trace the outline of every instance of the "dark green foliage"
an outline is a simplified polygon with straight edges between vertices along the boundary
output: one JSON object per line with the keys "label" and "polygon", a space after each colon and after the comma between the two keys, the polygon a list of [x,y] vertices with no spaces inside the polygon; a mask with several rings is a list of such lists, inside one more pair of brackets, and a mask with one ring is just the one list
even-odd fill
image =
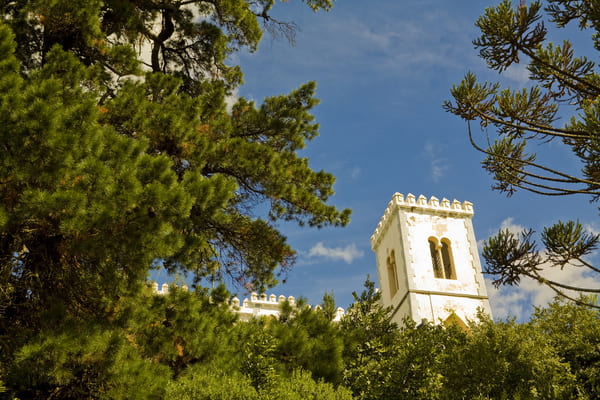
{"label": "dark green foliage", "polygon": [[[578,389],[584,397],[592,399],[600,397],[600,315],[597,309],[578,306],[572,303],[562,301],[558,299],[545,308],[537,308],[529,324],[545,336],[548,345],[555,349],[561,361],[568,364],[577,381]],[[597,303],[597,298],[587,298],[580,301],[582,303]]]}
{"label": "dark green foliage", "polygon": [[451,354],[446,354],[447,359],[444,374],[445,388],[454,395],[446,398],[501,399],[529,399],[536,398],[549,399],[570,398],[576,395],[575,378],[570,372],[569,364],[561,361],[557,354],[557,348],[553,347],[544,333],[526,324],[520,325],[511,320],[504,322],[494,322],[481,315],[482,321],[476,325],[471,325],[469,333],[452,348]]}
{"label": "dark green foliage", "polygon": [[540,269],[538,268],[540,257],[531,238],[534,231],[522,232],[520,237],[507,229],[499,232],[497,236],[490,238],[484,242],[485,246],[482,255],[487,264],[486,272],[495,275],[500,275],[493,282],[496,287],[505,284],[513,285],[519,283],[522,275],[535,277]]}
{"label": "dark green foliage", "polygon": [[215,371],[210,369],[198,368],[190,368],[185,374],[178,379],[170,382],[166,389],[166,398],[174,400],[257,400],[261,398],[258,392],[251,384],[251,380],[242,374],[231,371]]}
{"label": "dark green foliage", "polygon": [[[347,225],[350,213],[328,204],[335,177],[323,171],[315,171],[296,153],[319,134],[311,111],[318,102],[314,97],[315,83],[309,82],[287,95],[272,96],[259,106],[240,98],[230,110],[225,101],[243,81],[239,67],[226,65],[226,57],[242,46],[254,51],[262,36],[261,22],[279,24],[269,16],[274,0],[168,1],[137,1],[28,0],[0,2],[0,379],[11,393],[24,398],[95,398],[163,396],[156,386],[198,364],[224,367],[240,360],[230,356],[235,318],[222,303],[229,295],[220,287],[212,293],[212,302],[202,288],[188,293],[175,289],[167,296],[157,297],[148,292],[144,280],[156,264],[199,282],[207,275],[239,287],[260,289],[277,284],[277,276],[292,266],[296,255],[276,227],[277,220],[291,220],[317,227]],[[309,8],[329,10],[331,0],[305,0]]]}
{"label": "dark green foliage", "polygon": [[257,390],[268,388],[272,385],[277,375],[275,370],[276,362],[274,355],[276,343],[274,338],[268,330],[264,329],[263,321],[259,320],[253,320],[241,329],[242,334],[239,338],[239,343],[242,357],[240,369],[243,374],[250,380],[250,384]]}
{"label": "dark green foliage", "polygon": [[[270,98],[259,108],[243,99],[228,113],[224,97],[240,82],[240,72],[223,64],[225,55],[240,44],[254,49],[261,37],[260,21],[274,4],[260,1],[261,13],[242,0],[159,3],[115,1],[43,1],[3,2],[0,47],[2,127],[0,237],[4,298],[2,306],[39,308],[50,292],[59,296],[69,312],[93,313],[105,308],[102,303],[140,284],[154,260],[163,259],[168,269],[194,273],[197,278],[217,272],[260,288],[276,283],[274,270],[291,266],[295,254],[272,224],[276,219],[291,219],[317,226],[347,224],[349,213],[327,205],[334,179],[329,173],[311,171],[306,159],[299,158],[295,152],[319,133],[310,111],[317,103],[312,82],[289,94]],[[152,55],[151,72],[142,73],[143,49],[133,44],[149,45]],[[255,218],[251,211],[259,203],[271,204],[270,219]],[[331,1],[308,2],[312,8],[330,8]],[[10,312],[25,318],[37,318],[22,308]],[[193,8],[209,17],[194,23]]]}
{"label": "dark green foliage", "polygon": [[[226,56],[243,46],[254,51],[264,30],[287,26],[269,16],[274,0],[168,1],[0,0],[0,331],[0,389],[6,397],[74,399],[86,398],[329,399],[364,399],[489,397],[500,398],[506,394],[597,397],[596,346],[598,317],[575,304],[558,305],[527,326],[486,322],[468,335],[458,329],[407,322],[401,331],[392,323],[370,281],[342,323],[330,321],[336,306],[332,295],[325,294],[321,310],[287,305],[280,319],[240,323],[225,304],[229,294],[222,285],[210,292],[195,284],[190,292],[171,287],[168,295],[154,295],[144,282],[150,269],[159,262],[169,271],[192,275],[197,282],[208,276],[259,290],[276,283],[277,275],[293,264],[295,254],[275,225],[281,219],[316,227],[347,225],[350,212],[329,205],[334,177],[313,169],[296,153],[319,133],[311,111],[317,105],[311,81],[288,94],[268,98],[260,106],[241,98],[229,109],[224,101],[243,80],[239,67],[225,65]],[[556,112],[540,91],[497,93],[497,85],[476,85],[474,77],[459,90],[495,111],[496,95],[504,110],[499,118],[514,119],[535,108],[529,117],[537,124],[548,124]],[[526,152],[527,130],[519,126],[503,130],[513,141],[499,142],[486,167],[504,179],[506,191],[530,177],[525,169],[536,160]],[[595,126],[596,98],[586,92],[581,121],[574,122],[566,142],[586,162],[587,190],[594,190],[596,139],[588,133]],[[597,238],[565,223],[543,238],[557,264],[595,249]],[[493,54],[494,42],[481,42],[501,69],[516,61],[515,51]],[[571,59],[568,67],[586,76],[581,88],[597,84],[588,63]],[[534,72],[549,88],[570,83],[570,77],[554,80],[540,67]],[[562,51],[538,48],[538,59],[555,64]],[[507,24],[524,33],[536,21],[530,11],[525,20]],[[331,0],[304,0],[313,10],[331,8]],[[456,106],[470,120],[480,115],[467,102]],[[515,32],[503,31],[493,38],[500,45]],[[496,161],[519,158],[505,168]],[[492,33],[497,25],[482,22],[481,26]],[[575,96],[574,85],[566,86],[566,95]],[[563,331],[576,336],[569,346]],[[571,17],[570,11],[560,15],[564,23]],[[577,326],[571,314],[583,320]],[[561,308],[572,307],[564,316]]]}
{"label": "dark green foliage", "polygon": [[388,384],[391,378],[391,371],[388,367],[389,363],[398,356],[396,346],[399,340],[399,333],[397,325],[391,321],[391,309],[381,307],[381,292],[375,290],[374,283],[368,277],[360,296],[354,291],[353,296],[355,301],[347,311],[347,315],[342,320],[340,326],[344,339],[344,351],[343,355],[345,363],[344,378],[344,384],[351,389],[356,397],[362,399],[372,399],[385,398]]}
{"label": "dark green foliage", "polygon": [[230,365],[233,329],[237,318],[229,309],[228,304],[216,303],[203,291],[188,292],[172,286],[167,295],[158,296],[152,293],[149,288],[145,292],[122,305],[123,309],[115,316],[117,320],[121,319],[141,356],[154,362],[168,366],[175,376],[194,364],[213,364],[225,367]]}
{"label": "dark green foliage", "polygon": [[[292,310],[291,314],[280,321],[273,321],[269,324],[270,332],[276,339],[275,355],[288,372],[299,369],[310,371],[315,379],[321,379],[336,384],[341,382],[343,366],[342,359],[343,342],[338,325],[329,318],[327,310],[300,306]],[[334,300],[326,294],[324,298],[324,304]]]}
{"label": "dark green foliage", "polygon": [[390,372],[390,379],[386,384],[383,398],[404,399],[434,399],[443,398],[443,393],[447,390],[444,386],[444,372],[452,363],[450,357],[455,351],[457,341],[464,340],[464,333],[456,327],[445,328],[441,325],[435,325],[428,323],[417,326],[413,320],[405,319],[397,345],[397,357],[391,359],[388,365]]}
{"label": "dark green foliage", "polygon": [[330,316],[335,308],[335,302],[332,294],[325,294],[322,307],[311,308],[300,298],[293,307],[286,301],[282,306],[282,312],[279,319],[261,319],[252,321],[239,328],[242,335],[237,339],[245,344],[243,349],[245,356],[252,365],[263,365],[259,368],[251,371],[262,371],[259,379],[267,379],[274,374],[280,374],[284,376],[291,377],[294,371],[303,370],[309,372],[314,379],[336,384],[341,383],[344,366],[342,356],[344,346],[342,333],[337,322],[333,322]]}
{"label": "dark green foliage", "polygon": [[[0,156],[0,259],[2,295],[1,311],[7,326],[39,327],[39,311],[51,303],[62,303],[68,313],[99,314],[117,298],[138,287],[155,261],[160,259],[170,272],[191,273],[196,279],[215,274],[239,285],[248,284],[260,289],[277,284],[276,274],[292,266],[295,254],[274,226],[276,219],[293,220],[315,226],[348,224],[350,210],[339,211],[326,203],[332,193],[333,175],[311,170],[307,161],[295,153],[319,133],[310,110],[319,102],[313,98],[315,83],[308,83],[290,94],[272,97],[259,107],[242,99],[228,112],[224,99],[241,81],[240,70],[224,65],[225,56],[239,46],[256,47],[262,34],[258,21],[267,17],[273,2],[264,0],[253,5],[243,0],[158,3],[143,1],[59,1],[1,2],[0,66],[2,73],[0,136],[3,144]],[[256,217],[255,208],[263,204],[270,206],[266,218]],[[144,46],[148,46],[151,54],[150,68],[144,68]],[[310,2],[314,9],[331,7],[331,1]],[[194,20],[194,11],[207,14],[203,21]]]}
{"label": "dark green foliage", "polygon": [[[67,317],[60,329],[46,330],[34,335],[14,353],[14,360],[0,371],[9,391],[21,398],[71,398],[276,399],[416,399],[597,398],[598,392],[600,317],[594,309],[572,303],[556,302],[547,308],[538,309],[529,323],[517,324],[512,320],[494,323],[481,314],[479,324],[471,324],[466,332],[457,325],[418,324],[407,318],[400,329],[390,322],[389,310],[381,308],[373,283],[367,280],[366,287],[340,324],[326,320],[324,310],[288,306],[281,319],[257,319],[241,323],[225,304],[213,301],[204,290],[188,292],[171,287],[168,295],[154,295],[148,287],[135,297],[121,300],[106,324],[81,323]],[[331,295],[326,295],[324,303],[331,301]]]}
{"label": "dark green foliage", "polygon": [[164,398],[164,387],[171,376],[168,368],[146,360],[141,356],[125,331],[117,329],[112,329],[99,325],[83,325],[68,319],[61,330],[42,332],[34,337],[14,355],[15,359],[7,372],[7,380],[12,391],[17,392],[20,399],[39,399],[44,398],[67,399],[77,399],[88,398],[99,399]]}
{"label": "dark green foliage", "polygon": [[[483,166],[492,176],[495,181],[492,188],[511,196],[518,190],[526,190],[537,194],[553,196],[584,194],[596,202],[600,195],[600,165],[599,114],[600,77],[595,63],[584,56],[577,56],[573,45],[568,39],[558,46],[547,40],[549,23],[561,28],[572,22],[578,22],[580,30],[592,30],[595,50],[600,50],[600,15],[594,2],[561,0],[548,0],[544,8],[540,1],[515,5],[505,0],[496,6],[488,8],[475,23],[482,33],[473,43],[489,67],[501,73],[515,64],[525,63],[529,72],[530,83],[522,90],[502,89],[500,83],[479,83],[473,73],[468,72],[460,84],[452,88],[453,101],[446,101],[443,108],[467,121],[469,137],[473,147],[484,154]],[[572,287],[561,282],[546,279],[543,274],[543,268],[583,267],[593,274],[600,272],[600,268],[594,266],[585,259],[598,245],[599,236],[584,232],[579,222],[560,222],[544,230],[542,239],[545,249],[540,257],[530,231],[524,231],[521,239],[506,232],[501,232],[486,243],[484,253],[488,267],[485,272],[498,276],[494,284],[518,284],[522,276],[526,276],[550,287],[559,295],[574,301],[582,300],[572,292],[600,293],[600,289],[593,287]],[[536,151],[543,151],[550,140],[568,148],[583,167],[579,173],[560,170],[555,164],[538,161]],[[471,121],[479,121],[484,136],[479,137],[471,128]],[[573,115],[568,123],[559,125],[559,115]],[[495,128],[499,138],[489,138],[488,126]]]}
{"label": "dark green foliage", "polygon": [[[344,381],[358,399],[438,399],[447,394],[449,398],[458,398],[445,386],[445,378],[448,369],[453,368],[453,360],[457,345],[465,341],[465,333],[456,327],[445,328],[441,325],[423,324],[417,326],[415,322],[408,318],[404,319],[403,326],[399,329],[394,326],[393,331],[388,331],[389,324],[389,311],[375,319],[370,318],[375,324],[375,329],[368,333],[365,343],[359,342],[357,347],[348,349],[357,353],[358,358],[348,358]],[[379,312],[375,307],[373,314]],[[345,328],[351,331],[352,327]]]}
{"label": "dark green foliage", "polygon": [[335,388],[330,384],[313,380],[309,372],[294,372],[290,378],[278,379],[262,390],[256,390],[249,379],[237,373],[224,374],[220,372],[192,369],[186,376],[169,384],[167,388],[167,398],[175,400],[295,400],[315,399],[324,400],[352,400],[351,394],[343,387]]}
{"label": "dark green foliage", "polygon": [[[3,74],[4,79],[12,78],[14,87],[1,93],[0,106],[5,108],[0,133],[3,142],[0,171],[3,222],[0,234],[0,276],[2,289],[0,303],[0,336],[9,342],[23,338],[27,331],[47,327],[51,329],[60,320],[47,318],[59,309],[75,318],[92,317],[103,318],[119,295],[128,293],[142,282],[153,259],[170,253],[181,244],[175,229],[176,222],[189,212],[191,201],[169,167],[169,161],[166,157],[145,155],[146,141],[131,141],[96,123],[99,113],[93,94],[82,87],[79,82],[89,71],[68,54],[55,47],[48,55],[44,67],[23,79],[16,68]],[[6,27],[0,27],[4,48],[10,48],[11,37]],[[11,54],[4,54],[4,60],[15,60]],[[135,206],[140,211],[135,214],[129,211]],[[11,344],[2,349],[11,351]]]}
{"label": "dark green foliage", "polygon": [[303,371],[295,371],[292,375],[290,379],[281,379],[263,398],[267,399],[296,400],[316,399],[333,400],[350,400],[353,398],[350,391],[344,387],[340,386],[336,388],[332,384],[321,381],[315,381],[309,372]]}
{"label": "dark green foliage", "polygon": [[[344,351],[345,368],[344,383],[358,399],[491,399],[574,398],[589,399],[597,397],[597,341],[600,318],[593,308],[572,303],[556,302],[547,308],[539,309],[529,323],[518,324],[513,320],[494,322],[484,315],[480,315],[478,323],[471,323],[466,331],[457,324],[435,325],[430,323],[418,324],[407,318],[399,329],[389,322],[390,311],[382,309],[377,300],[379,295],[373,288],[372,282],[367,281],[366,289],[353,305],[340,326],[346,339]],[[588,299],[579,303],[592,301]]]}

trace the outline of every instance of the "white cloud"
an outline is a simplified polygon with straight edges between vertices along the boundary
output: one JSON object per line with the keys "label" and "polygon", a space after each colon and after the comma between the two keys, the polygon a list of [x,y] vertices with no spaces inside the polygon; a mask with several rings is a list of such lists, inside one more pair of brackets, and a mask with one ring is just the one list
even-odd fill
{"label": "white cloud", "polygon": [[[423,6],[414,4],[412,9],[407,9],[406,5],[398,6],[402,11],[383,12],[377,9],[356,15],[341,12],[335,15],[328,15],[326,19],[320,19],[307,21],[296,20],[303,29],[297,34],[304,38],[293,51],[282,47],[286,59],[296,67],[309,68],[324,68],[336,73],[341,68],[364,68],[363,73],[373,73],[397,76],[431,75],[431,70],[447,66],[464,72],[465,65],[473,65],[478,59],[471,47],[471,41],[476,32],[474,27],[466,30],[465,26],[473,26],[472,21],[465,16],[449,15],[446,11],[430,8],[426,13],[422,13]],[[306,48],[303,43],[310,43]]]}
{"label": "white cloud", "polygon": [[588,223],[583,226],[585,231],[586,231],[592,234],[599,235],[600,235],[600,229],[594,224],[590,224]]}
{"label": "white cloud", "polygon": [[525,228],[522,226],[514,223],[514,217],[510,217],[501,222],[500,230],[504,230],[508,229],[509,232],[514,234],[516,235],[520,235],[520,234]]}
{"label": "white cloud", "polygon": [[442,145],[429,141],[425,145],[424,152],[425,156],[429,159],[432,179],[434,183],[439,183],[441,179],[445,176],[446,172],[449,168],[447,164],[447,160],[439,155],[443,150]]}
{"label": "white cloud", "polygon": [[[486,279],[486,284],[494,317],[503,319],[509,316],[515,316],[519,319],[527,319],[532,310],[529,306],[545,306],[557,296],[556,292],[549,287],[527,277],[523,277],[518,287],[503,287],[495,289],[490,280]],[[553,267],[549,264],[541,264],[542,270],[541,275],[546,279],[581,288],[600,288],[600,277],[586,268],[571,266],[565,266],[563,270],[559,267]],[[519,234],[524,228],[515,222],[512,217],[504,220],[501,224],[501,230],[508,229],[511,233]],[[574,291],[564,291],[568,296],[578,297],[578,293]],[[540,251],[540,256],[544,258],[544,253]],[[593,231],[592,227],[585,228]]]}
{"label": "white cloud", "polygon": [[232,92],[231,94],[225,97],[225,100],[226,108],[229,113],[231,112],[233,107],[237,102],[239,98],[239,88],[236,87]]}
{"label": "white cloud", "polygon": [[[600,277],[596,276],[592,276],[587,268],[568,266],[561,270],[560,267],[553,267],[547,266],[542,275],[547,279],[555,281],[575,287],[588,288],[600,288]],[[556,293],[548,287],[531,280],[523,281],[522,286],[524,289],[532,292],[533,305],[545,305],[555,297]],[[569,296],[578,297],[578,293],[571,291],[565,291]]]}
{"label": "white cloud", "polygon": [[485,239],[480,239],[476,241],[478,252],[480,252],[481,253],[484,247],[484,243]]}
{"label": "white cloud", "polygon": [[356,166],[352,168],[350,172],[350,175],[352,179],[355,179],[359,177],[361,173],[361,168],[357,166]]}
{"label": "white cloud", "polygon": [[[464,64],[460,64],[455,60],[464,60],[469,55],[462,46],[458,46],[447,40],[448,35],[452,34],[454,42],[459,36],[465,43],[471,43],[471,36],[463,29],[456,29],[456,19],[450,17],[442,11],[433,10],[423,16],[427,22],[424,24],[422,19],[414,19],[410,17],[410,13],[404,14],[406,18],[401,21],[389,19],[386,15],[379,15],[376,27],[358,19],[340,22],[336,29],[350,39],[343,42],[349,46],[344,50],[356,59],[361,58],[377,67],[398,73],[404,73],[417,74],[422,73],[432,67],[449,66],[464,69]],[[457,52],[462,54],[457,58]]]}
{"label": "white cloud", "polygon": [[[514,223],[514,217],[509,217],[502,221],[500,226],[500,230],[505,231],[507,228],[509,232],[520,237],[520,234],[525,228],[522,226]],[[486,241],[486,239],[480,239],[476,241],[477,247],[479,252],[483,252],[484,244]],[[494,230],[494,234],[498,233]]]}
{"label": "white cloud", "polygon": [[505,319],[510,316],[515,316],[521,319],[526,315],[524,308],[528,298],[527,294],[519,288],[511,287],[502,287],[498,289],[494,288],[491,280],[486,278],[485,281],[490,304],[494,319]]}
{"label": "white cloud", "polygon": [[432,174],[432,178],[435,183],[439,183],[444,174],[447,169],[447,167],[442,165],[441,164],[440,160],[432,160],[431,165]]}
{"label": "white cloud", "polygon": [[311,248],[308,254],[308,257],[323,257],[328,258],[334,260],[343,260],[348,264],[352,263],[355,259],[360,258],[364,255],[363,251],[358,249],[355,243],[353,243],[343,248],[341,247],[329,248],[324,246],[323,242],[319,242]]}
{"label": "white cloud", "polygon": [[523,86],[527,84],[529,80],[529,72],[525,63],[521,63],[519,64],[514,64],[510,66],[507,70],[502,73],[502,77],[503,76],[517,83],[518,85]]}
{"label": "white cloud", "polygon": [[[502,287],[498,289],[492,287],[491,281],[486,280],[491,307],[495,318],[505,318],[510,315],[515,316],[520,319],[526,319],[533,309],[527,308],[531,305],[536,306],[544,306],[553,300],[558,295],[550,287],[543,285],[532,279],[524,277],[521,281],[518,287]],[[576,287],[600,288],[600,277],[592,275],[587,269],[571,266],[567,266],[562,270],[558,267],[551,267],[547,265],[544,269],[542,275],[547,279]],[[578,293],[574,291],[565,291],[569,296],[578,297]]]}

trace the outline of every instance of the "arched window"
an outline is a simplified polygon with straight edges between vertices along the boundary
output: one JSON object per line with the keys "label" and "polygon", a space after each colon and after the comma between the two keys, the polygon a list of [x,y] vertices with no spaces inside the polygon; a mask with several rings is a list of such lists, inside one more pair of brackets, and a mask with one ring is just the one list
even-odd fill
{"label": "arched window", "polygon": [[450,242],[447,238],[442,239],[442,244],[441,251],[444,269],[444,275],[446,279],[456,279],[456,274],[453,262],[452,251],[450,246]]}
{"label": "arched window", "polygon": [[450,241],[446,238],[441,239],[441,245],[435,237],[430,237],[428,240],[431,254],[434,277],[441,279],[457,279],[453,261],[452,250],[451,251]]}
{"label": "arched window", "polygon": [[397,271],[395,257],[395,253],[393,249],[392,249],[389,256],[388,256],[386,261],[389,285],[390,295],[391,299],[395,295],[398,290],[398,284]]}
{"label": "arched window", "polygon": [[444,278],[442,267],[442,261],[440,256],[439,247],[437,239],[433,238],[429,238],[429,243],[434,275],[435,278]]}

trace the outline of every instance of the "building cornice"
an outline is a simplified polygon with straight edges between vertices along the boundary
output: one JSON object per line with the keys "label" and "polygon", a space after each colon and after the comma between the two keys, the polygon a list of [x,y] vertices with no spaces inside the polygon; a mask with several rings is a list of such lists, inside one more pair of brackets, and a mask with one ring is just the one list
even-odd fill
{"label": "building cornice", "polygon": [[378,246],[384,233],[387,229],[395,211],[400,209],[415,212],[421,211],[431,213],[447,216],[452,215],[472,218],[474,214],[473,204],[467,201],[461,202],[455,199],[451,202],[444,197],[441,201],[433,196],[428,200],[424,195],[420,195],[417,199],[413,194],[409,193],[405,199],[403,195],[399,193],[395,193],[371,238],[371,246],[373,250]]}
{"label": "building cornice", "polygon": [[396,306],[392,312],[391,317],[393,318],[410,294],[418,294],[431,296],[448,297],[452,297],[465,298],[479,300],[489,300],[489,297],[486,295],[479,295],[466,293],[454,292],[439,291],[425,290],[411,289],[406,291],[400,302]]}

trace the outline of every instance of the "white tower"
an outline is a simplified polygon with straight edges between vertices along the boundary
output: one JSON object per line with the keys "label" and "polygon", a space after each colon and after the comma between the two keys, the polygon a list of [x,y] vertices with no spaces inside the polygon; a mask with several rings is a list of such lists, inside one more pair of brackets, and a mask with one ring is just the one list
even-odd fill
{"label": "white tower", "polygon": [[473,205],[468,202],[450,201],[444,198],[441,202],[433,196],[428,201],[422,194],[417,200],[413,194],[408,194],[405,200],[402,194],[396,193],[387,208],[371,239],[371,246],[376,255],[379,282],[383,305],[393,307],[393,320],[400,325],[406,314],[418,323],[425,319],[436,323],[458,317],[463,323],[476,319],[478,307],[491,316],[491,312],[478,254],[476,241],[472,225]]}

